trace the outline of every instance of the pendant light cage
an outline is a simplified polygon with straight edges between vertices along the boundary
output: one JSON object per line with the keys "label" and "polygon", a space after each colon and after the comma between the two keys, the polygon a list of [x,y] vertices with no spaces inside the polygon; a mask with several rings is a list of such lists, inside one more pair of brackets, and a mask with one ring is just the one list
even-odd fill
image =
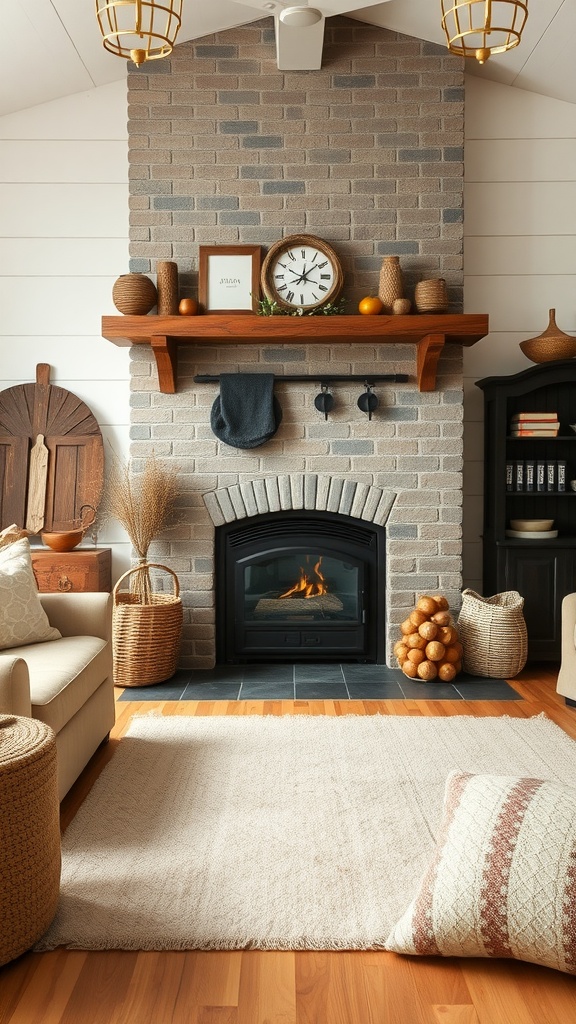
{"label": "pendant light cage", "polygon": [[167,56],[172,52],[181,24],[182,0],[96,0],[96,15],[102,36],[105,49],[116,55],[132,61],[138,65],[150,60],[156,60]]}
{"label": "pendant light cage", "polygon": [[493,54],[506,52],[519,44],[528,13],[527,3],[522,0],[441,0],[442,26],[445,32],[449,51],[459,56],[475,58],[481,65]]}

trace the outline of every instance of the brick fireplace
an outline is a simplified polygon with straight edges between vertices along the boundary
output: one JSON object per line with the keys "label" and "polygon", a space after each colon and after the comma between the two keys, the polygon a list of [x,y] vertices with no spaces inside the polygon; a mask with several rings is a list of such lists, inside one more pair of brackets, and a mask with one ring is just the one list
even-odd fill
{"label": "brick fireplace", "polygon": [[[327,21],[323,69],[312,72],[277,71],[272,22],[267,20],[176,47],[172,57],[128,75],[131,199],[131,269],[154,274],[157,259],[177,261],[182,295],[196,293],[198,244],[260,243],[264,248],[285,234],[303,231],[324,237],[337,251],[345,272],[344,294],[353,313],[361,296],[376,289],[383,255],[399,254],[409,298],[419,278],[441,276],[447,280],[452,312],[461,312],[462,276],[463,68],[444,48],[342,18]],[[210,668],[216,659],[215,532],[225,523],[287,510],[322,510],[377,525],[385,531],[385,603],[380,660],[390,660],[398,625],[421,592],[442,590],[456,608],[461,589],[462,434],[463,402],[461,348],[448,345],[440,357],[435,391],[419,392],[416,382],[416,355],[414,345],[301,343],[297,340],[280,344],[202,344],[180,351],[177,394],[160,394],[154,357],[148,345],[131,348],[131,453],[136,468],[150,450],[179,466],[182,491],[179,521],[150,552],[178,573],[185,610],[182,667]],[[228,447],[211,433],[209,413],[219,385],[194,383],[196,374],[272,371],[284,418],[274,438],[250,452]],[[282,382],[283,374],[338,375],[367,375],[376,372],[409,374],[408,383],[376,385],[380,405],[370,421],[356,403],[363,385],[345,381],[334,386],[335,405],[327,421],[313,404],[320,386]]]}

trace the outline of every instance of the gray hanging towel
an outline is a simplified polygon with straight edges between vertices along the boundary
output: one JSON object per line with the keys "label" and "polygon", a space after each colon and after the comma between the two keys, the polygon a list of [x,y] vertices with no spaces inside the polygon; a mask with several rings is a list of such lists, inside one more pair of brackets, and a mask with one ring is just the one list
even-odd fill
{"label": "gray hanging towel", "polygon": [[262,445],[275,434],[282,419],[282,411],[280,405],[273,392],[275,375],[266,373],[222,373],[220,377],[220,394],[214,401],[211,412],[211,426],[215,435],[226,444],[239,449],[251,449]]}

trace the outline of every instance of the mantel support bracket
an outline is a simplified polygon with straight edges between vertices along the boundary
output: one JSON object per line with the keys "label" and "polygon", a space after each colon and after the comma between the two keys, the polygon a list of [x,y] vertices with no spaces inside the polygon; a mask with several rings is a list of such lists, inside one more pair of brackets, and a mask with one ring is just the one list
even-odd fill
{"label": "mantel support bracket", "polygon": [[152,335],[150,340],[157,367],[160,392],[167,394],[176,394],[176,387],[178,368],[178,338],[159,335]]}
{"label": "mantel support bracket", "polygon": [[[150,340],[156,363],[157,368],[160,392],[167,394],[175,394],[177,389],[178,359],[178,347],[180,343],[186,343],[187,339],[164,335],[152,335]],[[417,376],[418,388],[420,392],[427,392],[434,391],[436,386],[436,375],[438,361],[446,340],[446,334],[429,334],[417,341]]]}
{"label": "mantel support bracket", "polygon": [[436,389],[436,377],[438,361],[446,340],[445,334],[429,334],[421,339],[417,345],[417,374],[418,388],[420,392],[430,392]]}

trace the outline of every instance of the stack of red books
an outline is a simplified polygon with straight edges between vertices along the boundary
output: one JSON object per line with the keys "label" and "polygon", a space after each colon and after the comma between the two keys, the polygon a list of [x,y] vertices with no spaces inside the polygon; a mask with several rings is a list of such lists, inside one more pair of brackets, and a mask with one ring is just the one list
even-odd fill
{"label": "stack of red books", "polygon": [[515,437],[556,437],[558,433],[560,425],[556,412],[521,412],[511,416],[510,434]]}

